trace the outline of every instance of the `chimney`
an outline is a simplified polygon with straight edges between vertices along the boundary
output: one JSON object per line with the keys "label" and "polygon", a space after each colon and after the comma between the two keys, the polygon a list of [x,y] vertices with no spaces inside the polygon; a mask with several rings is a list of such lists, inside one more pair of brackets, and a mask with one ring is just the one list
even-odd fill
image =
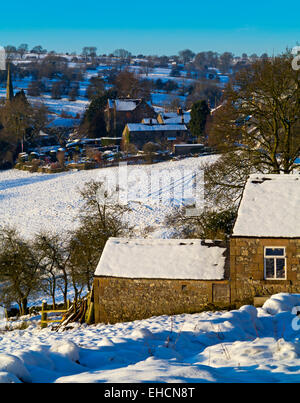
{"label": "chimney", "polygon": [[153,122],[152,118],[150,118],[149,122],[150,126],[152,126]]}
{"label": "chimney", "polygon": [[181,115],[183,115],[183,111],[181,107],[180,106],[177,110],[177,114],[180,116]]}
{"label": "chimney", "polygon": [[182,115],[181,122],[184,126],[185,123],[185,120],[184,115]]}

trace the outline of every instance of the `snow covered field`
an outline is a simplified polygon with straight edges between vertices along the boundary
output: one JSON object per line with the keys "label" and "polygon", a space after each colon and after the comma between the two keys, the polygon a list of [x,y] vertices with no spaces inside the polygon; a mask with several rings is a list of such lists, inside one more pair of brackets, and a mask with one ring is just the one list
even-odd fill
{"label": "snow covered field", "polygon": [[[0,331],[0,382],[152,382],[300,382],[300,359],[299,326],[295,306],[300,305],[300,295],[278,294],[269,299],[262,308],[257,309],[251,306],[246,306],[235,311],[214,313],[210,312],[192,315],[163,316],[135,322],[112,325],[82,326],[63,332],[55,332],[48,329],[39,330],[38,323],[39,317],[31,318],[31,324],[26,330]],[[7,324],[2,319],[0,329]]]}
{"label": "snow covered field", "polygon": [[[102,181],[108,176],[112,181],[118,177],[119,167],[108,168],[77,172],[69,172],[61,174],[32,174],[17,170],[12,170],[0,172],[0,228],[8,225],[14,226],[25,236],[30,237],[42,230],[47,230],[60,233],[75,228],[75,221],[82,204],[78,190],[82,188],[86,182],[91,180]],[[128,203],[132,210],[130,217],[130,224],[136,226],[141,234],[146,227],[153,227],[152,237],[169,238],[172,234],[163,226],[166,215],[172,212],[174,206],[179,206],[189,201],[182,196],[193,196],[194,177],[201,164],[214,161],[217,156],[206,156],[208,157],[190,158],[179,161],[173,161],[152,165],[142,165],[128,166]]]}
{"label": "snow covered field", "polygon": [[[140,321],[112,325],[76,326],[68,331],[56,332],[49,329],[40,330],[40,316],[22,318],[17,321],[7,322],[0,311],[0,382],[208,382],[300,382],[300,320],[296,315],[300,310],[300,295],[278,294],[269,299],[262,308],[257,309],[252,306],[246,306],[231,312],[208,312],[192,315],[162,316]],[[110,182],[117,178],[118,167],[51,175],[43,174],[33,174],[16,170],[0,172],[0,226],[13,225],[29,238],[42,229],[63,232],[76,226],[75,220],[82,205],[78,191],[89,180],[104,180],[106,175]],[[128,202],[133,211],[129,220],[141,234],[146,227],[154,227],[150,237],[171,237],[172,233],[164,225],[165,216],[188,200],[182,195],[183,188],[186,192],[184,196],[192,196],[195,175],[203,163],[212,163],[217,156],[209,156],[167,162],[154,165],[128,166]],[[23,320],[28,321],[29,327],[22,330],[18,329]]]}

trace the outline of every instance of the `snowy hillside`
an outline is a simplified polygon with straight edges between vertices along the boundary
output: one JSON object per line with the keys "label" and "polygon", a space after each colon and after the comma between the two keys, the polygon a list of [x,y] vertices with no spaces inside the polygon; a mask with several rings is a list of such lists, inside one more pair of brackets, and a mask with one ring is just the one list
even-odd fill
{"label": "snowy hillside", "polygon": [[[18,330],[1,332],[0,343],[0,382],[193,382],[299,382],[300,372],[299,326],[293,307],[300,304],[300,295],[277,294],[266,302],[263,308],[257,309],[252,306],[247,306],[235,311],[214,313],[210,312],[192,315],[163,316],[135,322],[112,325],[80,326],[66,332],[54,332],[49,329],[38,329],[38,317],[32,319],[30,327],[25,330]],[[0,321],[0,330],[6,325],[5,321]]]}
{"label": "snowy hillside", "polygon": [[[89,180],[104,181],[106,176],[114,180],[118,174],[118,167],[87,171],[75,172],[69,172],[61,174],[31,174],[26,172],[15,170],[0,172],[0,226],[13,225],[25,236],[30,237],[41,230],[47,230],[59,232],[74,228],[76,224],[75,220],[82,205],[78,191]],[[128,202],[133,211],[130,217],[130,225],[136,225],[141,232],[145,227],[152,226],[155,232],[151,236],[160,237],[171,237],[167,230],[162,226],[165,216],[171,212],[173,207],[189,202],[183,199],[183,190],[185,195],[192,196],[195,172],[200,169],[201,164],[214,161],[216,156],[206,156],[208,157],[191,158],[179,161],[172,161],[149,166],[142,165],[128,166]]]}

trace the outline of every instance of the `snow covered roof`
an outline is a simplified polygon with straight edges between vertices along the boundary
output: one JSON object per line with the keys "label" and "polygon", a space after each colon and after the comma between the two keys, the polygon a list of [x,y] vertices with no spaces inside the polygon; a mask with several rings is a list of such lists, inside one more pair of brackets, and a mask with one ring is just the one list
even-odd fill
{"label": "snow covered roof", "polygon": [[180,115],[175,117],[169,118],[164,118],[164,122],[167,124],[178,124],[182,123],[183,117],[184,119],[184,123],[187,124],[189,123],[191,119],[191,115],[187,113],[183,114],[185,115]]}
{"label": "snow covered roof", "polygon": [[300,237],[300,174],[288,175],[282,175],[270,174],[266,175],[260,174],[258,175],[251,175],[247,182],[239,209],[238,216],[234,227],[233,236],[270,237],[284,237],[289,238]]}
{"label": "snow covered roof", "polygon": [[137,103],[133,101],[129,100],[116,100],[115,102],[116,110],[119,111],[132,111],[136,109],[137,105]]}
{"label": "snow covered roof", "polygon": [[107,242],[94,276],[103,276],[129,278],[175,279],[196,280],[220,280],[224,278],[225,254],[225,248],[214,245],[212,241],[202,241],[198,239],[178,240],[180,239],[140,239],[110,238]]}
{"label": "snow covered roof", "polygon": [[110,100],[109,98],[108,102],[109,108],[113,108],[115,106],[117,111],[131,111],[135,110],[137,106],[141,101],[141,99],[122,99]]}
{"label": "snow covered roof", "polygon": [[127,126],[130,132],[151,131],[187,131],[187,127],[186,126],[182,124],[160,125],[148,125],[140,123],[128,123]]}

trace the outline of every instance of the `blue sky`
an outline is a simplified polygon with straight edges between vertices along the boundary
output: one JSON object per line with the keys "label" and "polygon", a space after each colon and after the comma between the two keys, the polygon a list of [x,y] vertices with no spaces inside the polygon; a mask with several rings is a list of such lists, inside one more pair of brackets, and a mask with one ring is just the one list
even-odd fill
{"label": "blue sky", "polygon": [[49,50],[66,51],[80,51],[83,46],[96,46],[100,54],[111,52],[117,48],[125,48],[135,54],[141,53],[150,54],[175,54],[180,50],[189,48],[196,52],[204,50],[231,51],[238,55],[242,53],[278,53],[284,50],[286,46],[293,47],[300,41],[300,2],[293,0],[287,2],[263,0],[242,1],[194,0],[187,1],[167,0],[116,0],[112,1],[92,0],[86,1],[54,0],[47,2],[32,0],[16,0],[1,4],[0,45],[27,43],[31,46],[40,44]]}

